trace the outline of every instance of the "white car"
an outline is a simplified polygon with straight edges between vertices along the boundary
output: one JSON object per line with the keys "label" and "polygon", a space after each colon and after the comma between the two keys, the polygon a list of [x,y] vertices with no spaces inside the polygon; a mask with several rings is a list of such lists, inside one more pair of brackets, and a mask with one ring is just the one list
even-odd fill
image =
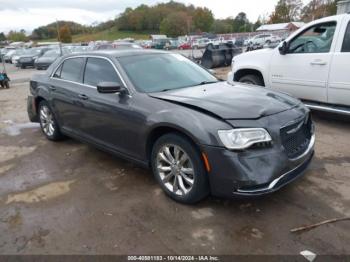
{"label": "white car", "polygon": [[270,34],[260,34],[255,36],[248,41],[249,44],[256,45],[262,45],[274,43],[282,41],[281,40],[281,38],[277,36]]}
{"label": "white car", "polygon": [[242,54],[233,58],[232,65],[232,72],[228,73],[228,82],[237,81],[262,86],[290,94],[301,99],[311,108],[340,113],[350,114],[350,76],[349,72],[350,64],[350,14],[343,14],[324,18],[310,23],[297,31],[289,37],[275,49],[265,49]]}
{"label": "white car", "polygon": [[197,49],[206,48],[206,47],[210,42],[210,40],[205,38],[196,40],[192,43],[192,47],[193,49]]}

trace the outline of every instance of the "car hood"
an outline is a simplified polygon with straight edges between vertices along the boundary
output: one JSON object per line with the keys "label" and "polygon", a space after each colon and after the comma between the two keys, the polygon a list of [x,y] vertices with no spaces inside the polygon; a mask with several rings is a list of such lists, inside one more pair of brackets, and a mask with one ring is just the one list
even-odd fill
{"label": "car hood", "polygon": [[223,119],[257,119],[266,116],[276,114],[280,112],[288,110],[295,107],[301,103],[300,101],[282,93],[271,91],[265,88],[237,83],[231,85],[225,82],[220,82],[218,83],[191,87],[168,91],[149,94],[151,97],[182,105],[190,108],[215,115]]}

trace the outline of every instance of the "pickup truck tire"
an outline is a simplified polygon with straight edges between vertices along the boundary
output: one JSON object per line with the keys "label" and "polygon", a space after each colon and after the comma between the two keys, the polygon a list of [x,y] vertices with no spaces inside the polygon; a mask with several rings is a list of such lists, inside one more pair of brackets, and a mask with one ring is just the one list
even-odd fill
{"label": "pickup truck tire", "polygon": [[249,74],[251,75],[246,75],[241,77],[239,80],[239,82],[249,84],[261,86],[264,86],[264,83],[260,76]]}

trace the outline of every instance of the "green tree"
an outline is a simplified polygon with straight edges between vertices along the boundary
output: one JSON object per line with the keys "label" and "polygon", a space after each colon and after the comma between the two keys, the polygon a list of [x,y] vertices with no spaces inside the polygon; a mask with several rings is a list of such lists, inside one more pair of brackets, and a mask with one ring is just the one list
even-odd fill
{"label": "green tree", "polygon": [[196,8],[196,9],[193,14],[193,23],[196,30],[199,30],[203,32],[209,32],[214,21],[214,18],[212,12],[207,8]]}
{"label": "green tree", "polygon": [[12,31],[12,30],[8,33],[7,38],[8,40],[15,41],[15,42],[20,41],[26,41],[27,39],[26,35],[22,32]]}
{"label": "green tree", "polygon": [[5,41],[6,39],[6,37],[4,33],[2,31],[0,34],[0,41]]}
{"label": "green tree", "polygon": [[269,23],[284,23],[299,20],[301,11],[303,5],[301,0],[279,0],[277,4],[273,13],[271,14]]}
{"label": "green tree", "polygon": [[188,33],[188,29],[190,22],[190,17],[184,12],[179,12],[170,14],[164,19],[163,20],[160,25],[160,32],[169,36],[175,37],[180,35],[184,35]]}
{"label": "green tree", "polygon": [[229,33],[233,32],[232,21],[229,20],[231,19],[226,19],[224,20],[215,20],[212,26],[211,31],[214,33],[218,33],[216,34],[222,33],[220,34]]}
{"label": "green tree", "polygon": [[312,0],[305,6],[304,7],[301,12],[301,20],[305,22],[309,22],[320,18],[328,16],[335,15],[337,10],[337,4],[340,0]]}
{"label": "green tree", "polygon": [[59,29],[59,37],[61,42],[64,43],[71,43],[72,41],[72,37],[70,29],[68,25],[65,25]]}
{"label": "green tree", "polygon": [[234,18],[233,23],[233,31],[236,32],[247,32],[251,31],[252,27],[252,26],[247,17],[246,13],[242,12],[241,12]]}

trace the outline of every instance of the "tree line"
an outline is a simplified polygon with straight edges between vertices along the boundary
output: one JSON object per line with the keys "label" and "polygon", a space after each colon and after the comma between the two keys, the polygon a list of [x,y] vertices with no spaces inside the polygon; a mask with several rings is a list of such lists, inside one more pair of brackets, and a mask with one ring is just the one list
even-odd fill
{"label": "tree line", "polygon": [[[238,13],[235,17],[229,17],[225,19],[215,19],[213,13],[207,7],[197,7],[173,1],[165,3],[161,3],[151,6],[143,4],[135,8],[127,8],[113,20],[89,26],[82,25],[74,22],[58,21],[58,25],[61,38],[60,40],[64,42],[71,42],[71,35],[82,34],[88,34],[109,29],[138,32],[160,33],[172,36],[186,35],[191,33],[206,32],[219,33],[248,32],[255,31],[260,25],[264,24],[281,23],[293,21],[299,21],[308,22],[323,17],[335,14],[338,0],[311,0],[308,4],[304,6],[301,0],[278,0],[274,10],[270,15],[260,16],[258,20],[254,22],[248,20],[246,13],[242,12]],[[48,25],[39,27],[33,30],[31,35],[27,37],[24,30],[18,31],[11,31],[6,35],[0,32],[0,41],[8,40],[17,41],[48,39],[57,38],[57,23],[55,22]]]}

